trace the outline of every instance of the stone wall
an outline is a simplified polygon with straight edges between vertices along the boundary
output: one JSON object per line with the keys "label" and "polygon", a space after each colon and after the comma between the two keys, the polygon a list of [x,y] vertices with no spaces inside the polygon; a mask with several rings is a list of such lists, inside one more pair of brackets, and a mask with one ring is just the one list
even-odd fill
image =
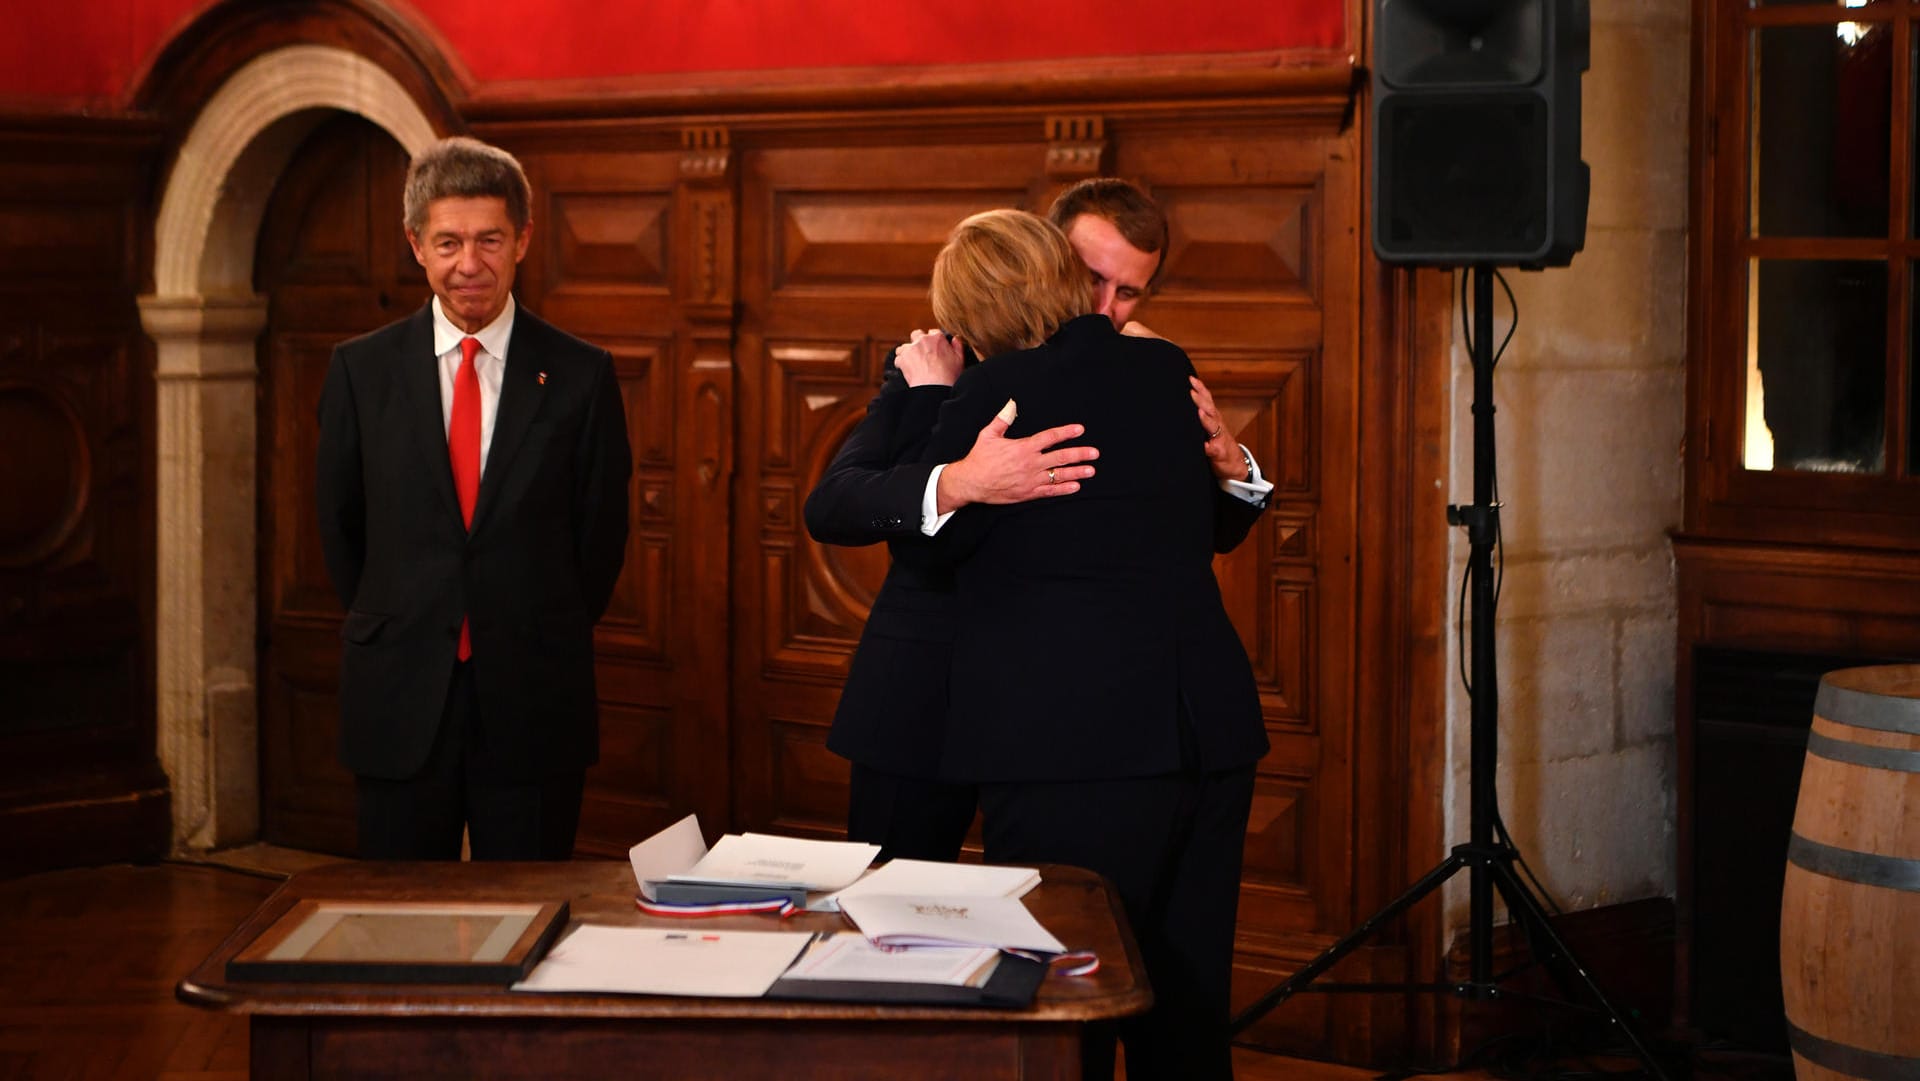
{"label": "stone wall", "polygon": [[[1567,269],[1506,273],[1520,311],[1518,328],[1495,372],[1495,404],[1506,568],[1497,619],[1501,750],[1498,791],[1505,824],[1556,903],[1571,910],[1674,893],[1674,750],[1675,586],[1668,532],[1681,522],[1684,393],[1690,5],[1681,0],[1621,0],[1593,7],[1592,66],[1583,83],[1583,152],[1593,179],[1586,246]],[[1469,700],[1457,678],[1458,642],[1449,673],[1448,843],[1468,837]],[[1452,500],[1467,503],[1472,495],[1472,372],[1463,337],[1455,326]],[[1464,877],[1449,886],[1450,919],[1465,922]],[[1451,553],[1456,587],[1467,556],[1466,535],[1456,529]],[[1512,324],[1503,294],[1496,287],[1497,343]]]}

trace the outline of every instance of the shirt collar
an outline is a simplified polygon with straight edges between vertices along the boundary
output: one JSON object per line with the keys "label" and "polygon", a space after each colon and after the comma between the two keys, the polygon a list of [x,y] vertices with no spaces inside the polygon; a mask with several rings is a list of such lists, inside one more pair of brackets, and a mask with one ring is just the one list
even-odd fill
{"label": "shirt collar", "polygon": [[463,338],[471,336],[479,340],[484,351],[490,355],[505,361],[516,312],[516,302],[510,293],[502,312],[490,323],[472,336],[456,326],[445,316],[440,299],[436,294],[431,301],[435,356],[443,356],[455,349]]}

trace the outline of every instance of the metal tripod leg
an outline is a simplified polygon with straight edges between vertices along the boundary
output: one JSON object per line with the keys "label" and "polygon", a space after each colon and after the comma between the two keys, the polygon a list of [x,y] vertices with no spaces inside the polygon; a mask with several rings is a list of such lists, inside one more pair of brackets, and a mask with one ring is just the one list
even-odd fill
{"label": "metal tripod leg", "polygon": [[1233,1019],[1229,1029],[1229,1036],[1237,1035],[1282,1002],[1304,988],[1367,939],[1384,923],[1396,917],[1444,883],[1469,863],[1457,848],[1448,858],[1431,870],[1400,895],[1324,951],[1292,977],[1277,986]]}
{"label": "metal tripod leg", "polygon": [[1511,917],[1530,937],[1536,934],[1547,941],[1558,956],[1577,977],[1610,1020],[1625,1036],[1654,1081],[1668,1081],[1667,1075],[1632,1023],[1607,997],[1597,982],[1554,930],[1544,909],[1528,887],[1515,873],[1510,861],[1499,861],[1490,866],[1501,892],[1507,901]]}

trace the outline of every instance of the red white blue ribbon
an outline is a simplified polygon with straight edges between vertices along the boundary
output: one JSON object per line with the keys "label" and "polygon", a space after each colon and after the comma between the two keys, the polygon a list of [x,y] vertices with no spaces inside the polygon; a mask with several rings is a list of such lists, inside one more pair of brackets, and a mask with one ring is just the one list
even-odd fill
{"label": "red white blue ribbon", "polygon": [[686,904],[667,903],[652,901],[636,894],[635,901],[637,908],[650,915],[680,918],[766,913],[785,918],[799,910],[790,900],[781,898],[751,901]]}

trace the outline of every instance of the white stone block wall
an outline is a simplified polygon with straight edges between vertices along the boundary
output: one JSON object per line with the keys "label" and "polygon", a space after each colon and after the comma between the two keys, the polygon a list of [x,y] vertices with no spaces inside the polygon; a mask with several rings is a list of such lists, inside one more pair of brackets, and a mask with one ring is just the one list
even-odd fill
{"label": "white stone block wall", "polygon": [[[1556,904],[1572,910],[1674,893],[1675,866],[1673,729],[1676,601],[1669,533],[1681,520],[1684,393],[1690,10],[1685,0],[1623,0],[1592,7],[1592,66],[1583,83],[1583,154],[1593,178],[1586,246],[1567,269],[1505,273],[1518,302],[1519,326],[1495,372],[1496,434],[1506,569],[1497,618],[1501,756],[1497,788],[1505,824]],[[1449,648],[1447,843],[1468,839],[1469,700],[1459,683],[1459,642]],[[1472,498],[1472,373],[1464,339],[1455,325],[1451,500],[1464,503]],[[1450,635],[1468,550],[1465,532],[1454,530],[1448,603]],[[1465,924],[1465,877],[1448,885],[1449,922]],[[1497,343],[1510,324],[1504,296],[1496,287]]]}

